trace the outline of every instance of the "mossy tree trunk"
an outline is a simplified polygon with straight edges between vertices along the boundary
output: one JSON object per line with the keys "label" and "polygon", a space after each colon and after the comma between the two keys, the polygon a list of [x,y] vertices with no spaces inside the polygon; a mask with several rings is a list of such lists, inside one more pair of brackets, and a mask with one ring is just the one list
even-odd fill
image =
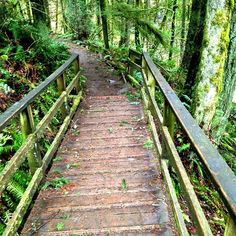
{"label": "mossy tree trunk", "polygon": [[215,113],[216,107],[220,93],[222,92],[222,83],[225,61],[227,57],[227,51],[229,42],[229,38],[231,15],[232,8],[231,1],[225,0],[208,0],[207,4],[207,8],[206,17],[204,25],[203,43],[201,49],[200,61],[196,79],[197,83],[195,85],[193,100],[193,107],[194,115],[198,123],[202,125],[205,130],[209,130],[211,125],[212,120]]}
{"label": "mossy tree trunk", "polygon": [[102,22],[103,34],[104,44],[106,49],[109,49],[109,42],[108,29],[108,25],[106,13],[105,10],[106,12],[106,0],[100,0],[100,6],[101,16]]}
{"label": "mossy tree trunk", "polygon": [[181,41],[180,45],[181,55],[182,57],[184,50],[185,35],[186,25],[186,0],[182,0],[182,14],[181,29]]}
{"label": "mossy tree trunk", "polygon": [[[136,49],[139,49],[141,45],[139,31],[137,26],[135,26],[135,43]],[[136,7],[139,7],[140,5],[140,0],[136,0],[135,5],[136,3]]]}
{"label": "mossy tree trunk", "polygon": [[223,81],[222,86],[222,91],[220,95],[219,100],[216,111],[213,121],[212,128],[212,135],[217,144],[218,143],[219,143],[221,137],[226,127],[228,119],[229,118],[233,103],[233,97],[236,87],[236,6],[235,4],[233,11],[231,23],[230,37],[230,41],[228,49],[228,54],[225,65]]}
{"label": "mossy tree trunk", "polygon": [[202,45],[203,39],[204,24],[206,16],[206,12],[207,2],[206,0],[193,0],[192,5],[189,26],[185,48],[184,54],[183,56],[181,65],[183,69],[187,72],[184,88],[185,94],[189,96],[190,97],[192,97],[192,90],[193,86],[196,82],[196,76],[200,62],[200,49]]}
{"label": "mossy tree trunk", "polygon": [[176,16],[177,4],[177,0],[174,0],[173,3],[172,9],[173,11],[172,19],[171,30],[171,36],[170,47],[169,56],[169,60],[171,60],[173,55],[173,51],[175,38],[175,26]]}

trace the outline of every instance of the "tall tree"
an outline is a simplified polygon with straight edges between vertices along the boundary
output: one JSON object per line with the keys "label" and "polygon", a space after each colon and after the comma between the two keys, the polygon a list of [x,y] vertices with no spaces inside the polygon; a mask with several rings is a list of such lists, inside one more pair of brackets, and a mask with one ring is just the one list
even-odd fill
{"label": "tall tree", "polygon": [[186,94],[191,97],[192,95],[192,90],[193,86],[196,82],[196,75],[198,71],[198,68],[200,64],[200,49],[202,46],[204,39],[203,37],[205,20],[206,16],[207,1],[205,0],[193,0],[192,3],[191,13],[188,33],[185,48],[184,54],[182,59],[182,63],[181,65],[186,72],[187,72],[184,89]]}
{"label": "tall tree", "polygon": [[221,92],[216,112],[213,120],[212,131],[212,135],[215,141],[218,143],[226,127],[227,122],[232,108],[233,102],[233,97],[236,87],[236,56],[236,6],[235,4],[233,11],[231,23],[230,37],[230,41],[228,50],[228,54],[225,65],[223,81],[222,86],[222,92]]}
{"label": "tall tree", "polygon": [[212,120],[215,113],[217,103],[219,96],[222,91],[222,84],[224,68],[225,63],[227,56],[227,52],[229,41],[230,23],[231,19],[232,7],[232,1],[224,0],[207,0],[207,8],[205,20],[204,24],[203,43],[200,50],[200,60],[197,73],[196,80],[197,82],[195,86],[194,97],[193,95],[194,113],[195,117],[199,123],[203,125],[204,129],[209,130],[211,125]]}
{"label": "tall tree", "polygon": [[[141,45],[139,31],[137,24],[135,26],[135,43],[136,49],[139,49]],[[138,7],[140,6],[140,0],[136,0],[135,4],[137,8]]]}
{"label": "tall tree", "polygon": [[108,28],[107,18],[106,11],[106,0],[100,0],[100,4],[101,16],[102,22],[103,34],[104,44],[106,49],[109,49],[109,43]]}
{"label": "tall tree", "polygon": [[181,55],[183,54],[184,48],[185,35],[186,25],[186,0],[182,0],[182,14],[181,29],[181,41],[180,45]]}
{"label": "tall tree", "polygon": [[171,36],[170,47],[169,56],[169,60],[171,60],[173,55],[173,50],[175,38],[175,26],[176,16],[177,4],[177,0],[174,0],[173,3],[172,9],[173,11],[172,19],[171,30]]}

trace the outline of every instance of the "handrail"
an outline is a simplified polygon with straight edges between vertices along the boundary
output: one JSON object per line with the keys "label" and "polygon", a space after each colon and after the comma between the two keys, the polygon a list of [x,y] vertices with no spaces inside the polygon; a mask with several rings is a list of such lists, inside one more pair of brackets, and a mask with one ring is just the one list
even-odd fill
{"label": "handrail", "polygon": [[[79,80],[80,74],[79,55],[74,54],[60,67],[35,89],[30,92],[22,99],[0,115],[0,132],[14,118],[18,115],[20,116],[20,120],[24,142],[17,152],[14,155],[6,164],[0,175],[0,196],[6,188],[15,172],[19,169],[22,164],[27,158],[32,178],[19,203],[11,218],[7,223],[2,236],[8,236],[17,235],[18,229],[23,221],[23,217],[27,211],[29,207],[34,195],[38,188],[47,168],[59,145],[81,100],[82,95],[82,91],[79,91]],[[58,92],[59,96],[47,113],[35,127],[32,109],[33,109],[33,101],[55,81],[57,82]],[[38,143],[44,132],[52,120],[59,110],[61,110],[62,123],[53,141],[43,157],[41,157],[40,148]],[[67,87],[66,85],[64,76],[66,70],[74,63],[75,75]],[[74,89],[77,95],[70,95]],[[70,99],[70,104],[67,100]]]}
{"label": "handrail", "polygon": [[[147,53],[144,52],[143,55],[148,67],[153,75],[161,90],[172,110],[176,116],[182,127],[189,137],[191,142],[204,163],[214,182],[218,189],[221,193],[228,207],[232,214],[236,215],[236,178],[233,172],[224,160],[217,150],[212,144],[194,119],[182,103],[170,86],[166,81],[157,68]],[[235,185],[235,189],[231,187]]]}
{"label": "handrail", "polygon": [[[166,158],[166,154],[161,150],[164,149],[171,156],[170,160],[174,167],[178,169],[177,172],[180,172],[180,180],[183,173],[179,169],[182,164],[179,163],[179,157],[173,144],[174,124],[174,119],[176,119],[187,135],[195,150],[212,180],[214,185],[219,192],[233,220],[236,220],[236,178],[233,172],[229,167],[201,129],[162,75],[148,54],[144,51],[142,54],[130,49],[129,54],[130,59],[138,58],[138,54],[142,59],[139,65],[142,73],[146,92],[147,92],[151,105],[147,103],[147,109],[151,111],[152,115],[157,119],[162,136],[162,143],[160,149],[160,144],[157,144],[157,148],[162,158]],[[165,104],[163,114],[164,118],[160,113],[160,110],[154,98],[156,84],[164,96]],[[138,63],[134,61],[128,64],[136,69],[139,68],[132,63]],[[206,233],[202,227],[201,233],[204,235],[208,235],[210,233]],[[201,214],[196,213],[196,217],[199,217]],[[197,219],[198,223],[201,224],[200,219]],[[129,68],[129,73],[133,70]],[[165,130],[165,125],[169,129]],[[153,136],[157,137],[159,136],[155,135]]]}
{"label": "handrail", "polygon": [[70,66],[76,59],[79,60],[79,55],[77,54],[73,54],[67,61],[54,72],[38,86],[34,89],[31,91],[24,97],[19,101],[15,103],[8,109],[4,112],[5,113],[0,114],[0,131],[2,131],[9,122],[13,118],[16,116],[23,110],[38,96],[46,89],[47,89],[49,85],[53,82]]}

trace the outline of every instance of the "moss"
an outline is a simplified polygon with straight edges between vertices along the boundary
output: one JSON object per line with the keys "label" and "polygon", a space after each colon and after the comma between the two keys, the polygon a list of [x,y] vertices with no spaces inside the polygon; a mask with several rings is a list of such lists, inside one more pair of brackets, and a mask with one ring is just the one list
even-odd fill
{"label": "moss", "polygon": [[225,10],[220,10],[218,11],[217,11],[215,15],[213,21],[212,19],[212,24],[215,25],[220,25],[224,22],[227,22],[228,18],[227,13]]}
{"label": "moss", "polygon": [[222,32],[220,37],[220,41],[219,45],[220,51],[222,54],[227,52],[227,50],[230,40],[229,36],[230,28],[230,24],[227,24],[227,25]]}
{"label": "moss", "polygon": [[233,9],[235,4],[235,1],[233,0],[229,0],[229,5],[230,9]]}
{"label": "moss", "polygon": [[203,40],[202,41],[201,54],[202,56],[202,53],[203,49],[207,47],[210,41],[209,38],[208,31],[206,26],[204,26]]}
{"label": "moss", "polygon": [[212,55],[213,58],[216,63],[218,63],[222,60],[222,56],[220,55]]}

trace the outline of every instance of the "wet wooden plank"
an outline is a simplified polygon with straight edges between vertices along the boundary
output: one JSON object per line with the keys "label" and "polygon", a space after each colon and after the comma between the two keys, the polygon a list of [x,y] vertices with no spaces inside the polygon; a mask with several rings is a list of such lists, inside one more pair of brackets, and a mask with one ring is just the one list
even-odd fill
{"label": "wet wooden plank", "polygon": [[[97,110],[104,107],[111,107],[117,97],[107,99],[103,98],[88,99],[83,113],[78,111],[74,118],[77,122],[72,124],[73,132],[69,131],[62,143],[57,155],[60,159],[54,162],[46,180],[49,181],[57,177],[64,177],[70,182],[60,189],[53,189],[51,188],[41,191],[24,228],[22,235],[26,235],[31,229],[32,223],[39,222],[38,234],[34,235],[53,235],[56,231],[56,225],[62,221],[64,225],[63,229],[61,233],[65,235],[76,232],[87,233],[85,232],[94,233],[99,229],[101,231],[117,229],[116,234],[121,236],[123,232],[138,233],[132,228],[140,226],[140,232],[144,235],[148,235],[149,232],[156,232],[148,230],[148,225],[156,225],[160,233],[169,232],[169,235],[175,234],[172,228],[173,227],[168,206],[157,160],[154,157],[153,150],[144,148],[144,144],[149,137],[146,121],[140,124],[138,119],[132,120],[134,114],[128,113],[127,118],[132,121],[132,127],[145,127],[141,129],[128,129],[129,135],[127,135],[127,127],[118,127],[116,123],[124,118],[122,112],[112,111],[110,116],[104,119],[104,115],[92,119],[92,124],[88,124],[92,117],[86,116],[90,110],[94,109],[93,103],[96,103]],[[123,107],[129,111],[132,107],[129,103],[127,98],[118,100],[122,101]],[[96,137],[91,137],[90,129],[95,133],[99,133]],[[140,103],[136,107],[140,112],[142,108]],[[82,130],[82,136],[73,133]],[[68,219],[62,219],[64,215],[70,215]],[[116,131],[116,135],[113,134],[113,127]],[[105,103],[101,102],[97,103],[97,101],[106,101]],[[109,133],[108,127],[112,128]],[[78,165],[72,166],[77,163]]]}

